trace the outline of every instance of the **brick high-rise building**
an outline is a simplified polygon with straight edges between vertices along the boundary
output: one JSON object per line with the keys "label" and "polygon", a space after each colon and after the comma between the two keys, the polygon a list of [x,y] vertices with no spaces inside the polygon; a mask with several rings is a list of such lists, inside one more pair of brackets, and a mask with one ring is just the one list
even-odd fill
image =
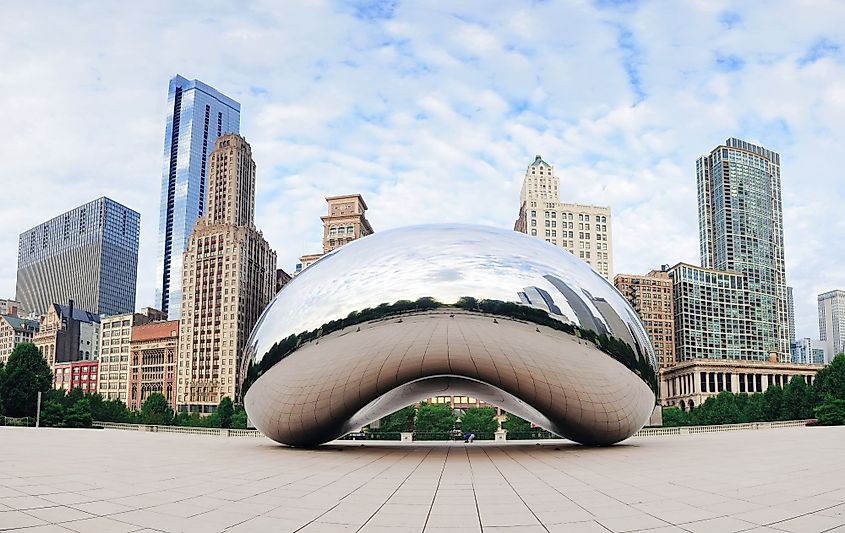
{"label": "brick high-rise building", "polygon": [[275,294],[276,280],[276,255],[254,224],[256,166],[252,158],[250,145],[239,135],[230,133],[219,137],[209,158],[206,213],[196,222],[183,258],[182,297],[178,356],[177,407],[180,411],[211,413],[224,395],[238,401],[240,393],[240,365],[244,347],[254,325]]}
{"label": "brick high-rise building", "polygon": [[554,168],[537,155],[534,162],[527,168],[520,196],[520,206],[519,215],[514,225],[514,230],[534,236],[561,247],[585,261],[609,281],[613,272],[612,234],[611,212],[609,207],[604,207],[567,203],[561,203],[559,197],[560,181],[554,172]]}
{"label": "brick high-rise building", "polygon": [[365,214],[368,208],[361,194],[352,194],[327,197],[328,214],[320,217],[323,223],[323,252],[319,254],[307,254],[300,257],[300,261],[294,273],[296,275],[326,254],[353,240],[372,234],[374,231]]}
{"label": "brick high-rise building", "polygon": [[614,285],[625,297],[639,315],[652,342],[660,367],[665,368],[675,365],[674,314],[672,280],[669,274],[668,266],[664,266],[661,270],[654,270],[645,275],[618,274],[614,278]]}
{"label": "brick high-rise building", "polygon": [[128,407],[137,411],[150,394],[157,393],[164,395],[172,409],[176,409],[177,395],[177,384],[176,380],[178,359],[179,331],[179,321],[160,321],[134,326],[131,333],[129,377],[128,388]]}

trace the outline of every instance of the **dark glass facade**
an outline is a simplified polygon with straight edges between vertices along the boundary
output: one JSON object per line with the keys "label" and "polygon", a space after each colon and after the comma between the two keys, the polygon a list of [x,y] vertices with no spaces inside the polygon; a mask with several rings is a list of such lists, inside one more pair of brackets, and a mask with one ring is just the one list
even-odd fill
{"label": "dark glass facade", "polygon": [[26,309],[40,314],[46,312],[52,304],[74,300],[78,308],[98,314],[110,315],[134,311],[135,303],[140,223],[140,214],[106,197],[102,197],[45,222],[21,234],[19,240],[16,297]]}

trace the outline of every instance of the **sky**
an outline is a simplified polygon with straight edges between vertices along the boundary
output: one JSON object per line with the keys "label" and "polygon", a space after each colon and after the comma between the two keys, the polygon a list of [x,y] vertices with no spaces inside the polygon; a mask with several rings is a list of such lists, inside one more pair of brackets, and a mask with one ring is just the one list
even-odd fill
{"label": "sky", "polygon": [[470,222],[511,228],[518,213],[519,193],[526,167],[540,153],[561,179],[561,201],[611,206],[615,273],[645,273],[662,264],[699,263],[694,160],[734,136],[781,153],[787,281],[795,290],[798,337],[818,337],[816,294],[845,286],[845,185],[837,155],[845,146],[845,3],[814,0],[757,3],[712,0],[679,2],[591,1],[530,2],[316,1],[297,2],[19,2],[6,5],[0,23],[0,169],[4,195],[0,208],[0,297],[14,297],[18,234],[52,217],[104,194],[142,213],[137,307],[153,306],[168,80],[175,74],[204,81],[241,103],[241,132],[251,145],[257,167],[256,224],[279,255],[279,266],[290,272],[301,254],[320,252],[324,196],[361,192],[369,206],[368,217],[376,231],[417,223]]}

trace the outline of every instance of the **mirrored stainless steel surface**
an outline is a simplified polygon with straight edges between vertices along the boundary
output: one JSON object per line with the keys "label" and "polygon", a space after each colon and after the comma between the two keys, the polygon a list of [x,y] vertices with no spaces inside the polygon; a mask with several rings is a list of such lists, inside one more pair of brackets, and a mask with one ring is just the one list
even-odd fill
{"label": "mirrored stainless steel surface", "polygon": [[610,444],[628,438],[646,423],[655,404],[657,363],[650,342],[636,313],[612,285],[581,260],[559,247],[521,233],[489,227],[464,225],[424,225],[384,231],[350,243],[321,258],[288,284],[265,310],[250,338],[242,370],[245,410],[258,429],[278,442],[299,446],[323,443],[413,402],[437,394],[474,396],[504,408],[564,437],[588,444]]}

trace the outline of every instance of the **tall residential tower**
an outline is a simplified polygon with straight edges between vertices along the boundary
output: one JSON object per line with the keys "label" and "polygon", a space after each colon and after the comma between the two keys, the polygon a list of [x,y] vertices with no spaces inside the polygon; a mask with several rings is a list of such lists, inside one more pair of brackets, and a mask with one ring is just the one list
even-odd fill
{"label": "tall residential tower", "polygon": [[611,215],[610,208],[588,205],[561,203],[559,199],[560,181],[554,173],[554,168],[537,155],[534,162],[528,166],[521,191],[519,216],[514,225],[514,230],[543,239],[550,243],[562,247],[589,264],[606,279],[610,280],[613,272],[612,235]]}
{"label": "tall residential tower", "polygon": [[230,133],[219,137],[209,159],[209,165],[206,213],[196,222],[185,252],[182,283],[183,291],[179,338],[176,401],[178,410],[211,413],[225,395],[236,401],[240,394],[240,364],[246,342],[260,315],[274,296],[277,278],[276,255],[254,224],[256,168],[249,144],[239,135]]}
{"label": "tall residential tower", "polygon": [[134,311],[135,306],[140,220],[140,214],[104,196],[47,221],[21,234],[19,240],[16,298],[24,309],[40,315],[48,312],[54,304],[74,300],[78,308],[98,314],[110,315]]}
{"label": "tall residential tower", "polygon": [[789,325],[784,254],[783,223],[781,192],[780,157],[778,153],[742,140],[731,138],[722,145],[716,147],[709,155],[700,157],[696,162],[701,260],[704,268],[741,274],[744,278],[744,288],[747,305],[744,327],[738,334],[748,337],[748,352],[743,355],[750,359],[767,360],[770,353],[776,353],[780,362],[790,361]]}
{"label": "tall residential tower", "polygon": [[240,104],[209,86],[197,80],[189,80],[177,75],[170,80],[168,98],[161,194],[157,272],[156,305],[172,319],[179,318],[181,300],[182,256],[195,222],[205,211],[208,154],[212,151],[216,138],[225,133],[239,131]]}
{"label": "tall residential tower", "polygon": [[845,291],[841,290],[834,290],[818,295],[818,309],[820,340],[827,345],[828,353],[830,358],[834,357],[838,354],[845,352]]}

